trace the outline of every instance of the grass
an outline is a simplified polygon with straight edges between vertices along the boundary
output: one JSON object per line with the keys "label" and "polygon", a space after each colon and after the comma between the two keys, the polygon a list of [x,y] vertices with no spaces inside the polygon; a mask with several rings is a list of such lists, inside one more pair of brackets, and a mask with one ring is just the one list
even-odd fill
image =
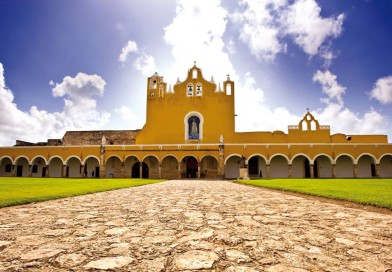
{"label": "grass", "polygon": [[0,207],[3,207],[29,203],[74,196],[124,188],[151,184],[163,181],[164,180],[136,179],[74,179],[52,178],[12,178],[0,177]]}
{"label": "grass", "polygon": [[238,180],[235,182],[257,186],[295,192],[335,199],[345,200],[357,203],[392,209],[392,179],[262,179],[258,180]]}

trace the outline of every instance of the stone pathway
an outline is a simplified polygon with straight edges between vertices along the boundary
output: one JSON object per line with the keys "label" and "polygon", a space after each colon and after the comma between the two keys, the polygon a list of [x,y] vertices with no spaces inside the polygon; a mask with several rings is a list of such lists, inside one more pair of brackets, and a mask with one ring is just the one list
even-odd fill
{"label": "stone pathway", "polygon": [[193,271],[258,271],[281,272],[326,271],[355,271],[378,272],[392,271],[392,215],[369,212],[358,209],[347,208],[337,205],[223,181],[197,180],[180,180],[46,202],[0,209],[0,271]]}

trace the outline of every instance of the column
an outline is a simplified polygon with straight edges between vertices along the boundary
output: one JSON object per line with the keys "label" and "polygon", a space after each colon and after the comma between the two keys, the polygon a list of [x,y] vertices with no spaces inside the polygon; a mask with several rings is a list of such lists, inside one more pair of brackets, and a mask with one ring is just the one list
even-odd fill
{"label": "column", "polygon": [[288,167],[288,177],[291,178],[292,176],[292,164],[289,164]]}
{"label": "column", "polygon": [[358,178],[358,164],[354,164],[353,167],[353,172],[354,178]]}
{"label": "column", "polygon": [[334,164],[331,165],[332,174],[332,178],[336,178],[336,165]]}
{"label": "column", "polygon": [[158,168],[159,172],[159,179],[162,179],[162,168],[160,163],[159,165],[159,170]]}
{"label": "column", "polygon": [[375,177],[380,177],[380,164],[375,164]]}
{"label": "column", "polygon": [[45,170],[46,168],[45,172],[45,175],[43,176],[48,177],[49,177],[49,164],[47,165],[45,165]]}
{"label": "column", "polygon": [[121,164],[121,177],[124,178],[124,169],[125,165],[123,161]]}
{"label": "column", "polygon": [[12,176],[15,177],[16,175],[16,170],[17,168],[15,164],[12,164]]}
{"label": "column", "polygon": [[197,178],[200,179],[201,177],[201,171],[200,162],[198,162],[198,167]]}
{"label": "column", "polygon": [[181,179],[181,162],[179,162],[178,165],[178,179]]}
{"label": "column", "polygon": [[67,165],[63,165],[62,173],[62,177],[64,178],[67,177]]}
{"label": "column", "polygon": [[139,165],[139,176],[140,174],[139,178],[141,179],[142,178],[143,166],[142,162],[140,162]]}
{"label": "column", "polygon": [[85,177],[84,172],[85,174],[85,166],[83,163],[81,166],[81,171],[80,175],[81,177]]}
{"label": "column", "polygon": [[312,164],[310,164],[310,177],[313,178],[314,178],[314,165]]}
{"label": "column", "polygon": [[266,176],[264,177],[269,178],[270,178],[270,164],[267,164],[266,167]]}
{"label": "column", "polygon": [[29,175],[27,176],[32,177],[32,170],[33,166],[31,165],[29,165]]}

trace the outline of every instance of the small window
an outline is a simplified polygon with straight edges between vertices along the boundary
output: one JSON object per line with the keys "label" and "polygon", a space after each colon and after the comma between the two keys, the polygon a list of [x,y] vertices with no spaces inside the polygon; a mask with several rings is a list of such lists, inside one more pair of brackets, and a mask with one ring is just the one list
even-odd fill
{"label": "small window", "polygon": [[227,95],[231,95],[232,93],[232,88],[231,84],[227,84],[226,87],[226,93]]}
{"label": "small window", "polygon": [[164,95],[164,89],[163,85],[160,85],[159,88],[159,97],[163,97]]}
{"label": "small window", "polygon": [[38,171],[38,165],[33,165],[32,168],[32,173],[37,173]]}
{"label": "small window", "polygon": [[157,87],[157,80],[158,79],[154,78],[150,80],[150,89],[156,89]]}
{"label": "small window", "polygon": [[198,69],[193,69],[192,74],[192,78],[195,79],[197,78],[197,73],[198,75],[197,70]]}
{"label": "small window", "polygon": [[187,96],[193,96],[193,84],[189,83],[187,86]]}
{"label": "small window", "polygon": [[202,84],[200,83],[199,82],[196,86],[196,96],[202,96]]}
{"label": "small window", "polygon": [[10,164],[6,164],[5,167],[5,171],[6,173],[10,173],[12,170],[12,165]]}

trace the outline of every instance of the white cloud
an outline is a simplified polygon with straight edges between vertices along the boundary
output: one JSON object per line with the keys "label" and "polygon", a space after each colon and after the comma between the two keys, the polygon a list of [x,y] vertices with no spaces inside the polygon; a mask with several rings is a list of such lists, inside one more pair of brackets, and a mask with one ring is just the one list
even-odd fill
{"label": "white cloud", "polygon": [[[283,38],[292,37],[294,42],[308,55],[313,56],[320,53],[320,49],[326,40],[331,37],[336,38],[341,34],[344,14],[341,14],[336,17],[324,18],[320,16],[321,7],[313,0],[297,0],[290,4],[293,1],[281,0],[242,0],[240,3],[243,10],[234,12],[230,17],[240,30],[240,39],[247,44],[252,54],[260,60],[273,61],[279,53],[285,53],[287,49],[287,45]],[[332,59],[332,55],[324,52],[319,56],[325,58],[329,63]]]}
{"label": "white cloud", "polygon": [[133,66],[145,76],[149,76],[153,74],[155,72],[156,68],[155,60],[153,56],[147,54],[138,49],[137,43],[131,40],[127,42],[127,43],[123,48],[118,60],[123,63],[127,62],[129,59],[130,54],[132,53],[136,54],[137,58],[133,61]]}
{"label": "white cloud", "polygon": [[126,45],[122,48],[121,54],[119,56],[118,60],[123,63],[127,61],[128,59],[129,54],[132,53],[138,52],[138,48],[136,42],[131,40],[129,40]]}
{"label": "white cloud", "polygon": [[49,138],[61,138],[66,130],[77,129],[96,129],[103,126],[108,120],[110,115],[105,112],[98,112],[96,105],[96,101],[92,96],[103,94],[105,82],[102,78],[96,75],[88,75],[80,73],[74,78],[70,77],[65,77],[63,81],[55,86],[52,91],[54,96],[65,97],[64,102],[64,108],[62,112],[56,112],[50,113],[44,110],[39,110],[36,106],[32,106],[28,112],[21,111],[13,101],[14,97],[12,91],[7,88],[5,84],[3,67],[0,62],[0,145],[10,145],[14,144],[16,139],[28,141],[45,141]]}
{"label": "white cloud", "polygon": [[326,94],[332,99],[337,99],[337,100],[340,104],[344,102],[342,96],[345,92],[346,91],[346,87],[344,87],[337,83],[337,76],[333,74],[329,71],[327,70],[324,72],[317,70],[317,71],[313,76],[313,81],[316,82],[320,83],[322,86],[322,92]]}
{"label": "white cloud", "polygon": [[55,84],[53,80],[50,80],[49,82],[49,86],[55,86]]}
{"label": "white cloud", "polygon": [[370,97],[377,100],[382,104],[391,104],[392,102],[392,76],[386,76],[388,77],[383,77],[377,80],[375,84],[375,85],[370,93]]}
{"label": "white cloud", "polygon": [[335,18],[322,18],[320,15],[321,9],[315,0],[296,0],[292,5],[288,6],[287,10],[283,13],[282,22],[286,33],[294,37],[294,42],[302,48],[304,52],[311,56],[318,54],[320,47],[328,37],[338,37],[342,31],[342,26],[344,18],[344,14],[340,14]]}

